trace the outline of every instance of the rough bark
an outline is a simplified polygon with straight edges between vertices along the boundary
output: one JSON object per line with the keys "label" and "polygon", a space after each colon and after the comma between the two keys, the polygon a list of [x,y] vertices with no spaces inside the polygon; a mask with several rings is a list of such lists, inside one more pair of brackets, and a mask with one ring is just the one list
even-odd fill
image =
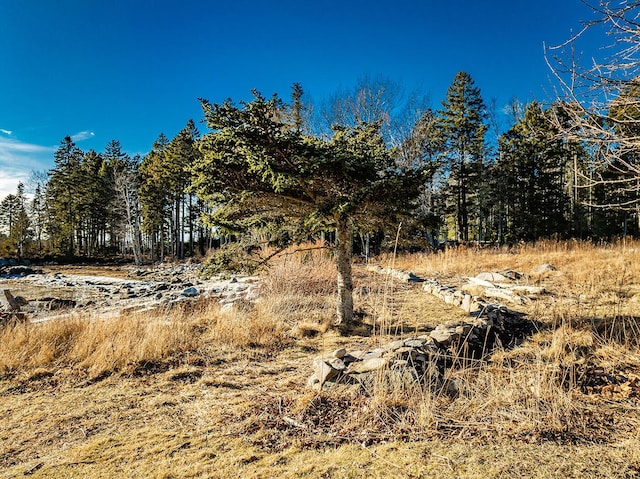
{"label": "rough bark", "polygon": [[346,219],[341,218],[336,223],[336,240],[335,254],[337,270],[338,288],[338,294],[335,325],[342,328],[350,326],[353,322],[353,288],[351,264],[352,255],[351,248],[351,231]]}

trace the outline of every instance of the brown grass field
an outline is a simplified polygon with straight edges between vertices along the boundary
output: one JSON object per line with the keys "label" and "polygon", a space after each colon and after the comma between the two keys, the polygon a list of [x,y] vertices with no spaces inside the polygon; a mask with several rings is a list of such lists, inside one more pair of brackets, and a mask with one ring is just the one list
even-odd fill
{"label": "brown grass field", "polygon": [[8,478],[269,478],[273,477],[390,478],[640,478],[640,242],[622,241],[609,246],[577,242],[548,242],[505,249],[458,248],[438,253],[376,258],[378,264],[411,270],[423,277],[454,285],[480,272],[511,270],[528,273],[543,262],[553,264],[557,270],[529,276],[527,283],[544,286],[548,293],[518,309],[540,324],[539,331],[513,350],[496,350],[487,358],[450,371],[450,379],[458,385],[458,394],[427,390],[417,386],[395,391],[379,383],[369,392],[337,387],[317,393],[305,387],[314,356],[340,347],[364,349],[427,330],[442,321],[465,318],[465,313],[423,292],[419,287],[367,272],[363,264],[354,264],[356,310],[364,325],[349,335],[340,335],[330,328],[335,303],[334,268],[325,251],[287,254],[264,274],[261,300],[223,313],[217,304],[200,301],[167,311],[101,320],[81,318],[11,326],[0,330],[0,476]]}

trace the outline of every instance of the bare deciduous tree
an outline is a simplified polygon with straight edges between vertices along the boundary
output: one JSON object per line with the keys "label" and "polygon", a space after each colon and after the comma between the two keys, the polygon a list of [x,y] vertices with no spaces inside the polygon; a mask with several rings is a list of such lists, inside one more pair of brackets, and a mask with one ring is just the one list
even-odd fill
{"label": "bare deciduous tree", "polygon": [[[591,159],[590,169],[581,173],[581,187],[590,189],[597,188],[607,193],[603,197],[590,200],[591,206],[626,209],[634,213],[637,221],[640,217],[640,0],[614,1],[601,0],[594,4],[589,5],[595,18],[584,22],[580,31],[563,44],[555,47],[545,47],[546,60],[557,81],[560,104],[553,121],[565,139],[580,142],[589,151]],[[592,40],[602,37],[602,48],[587,53],[591,55],[587,59],[577,54],[587,40]]]}

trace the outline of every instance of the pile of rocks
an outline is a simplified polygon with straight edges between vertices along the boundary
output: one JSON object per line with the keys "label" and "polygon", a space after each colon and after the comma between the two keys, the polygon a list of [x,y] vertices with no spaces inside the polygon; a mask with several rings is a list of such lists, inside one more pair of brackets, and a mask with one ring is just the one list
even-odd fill
{"label": "pile of rocks", "polygon": [[486,305],[480,314],[463,321],[451,321],[439,324],[428,334],[394,341],[381,347],[366,351],[348,351],[341,349],[316,357],[313,362],[313,372],[308,381],[308,386],[318,390],[337,383],[344,384],[359,384],[367,388],[376,376],[381,373],[394,382],[409,380],[425,384],[440,384],[447,368],[462,363],[483,358],[498,345],[509,347],[515,345],[536,330],[536,325],[526,319],[520,314],[502,306]]}
{"label": "pile of rocks", "polygon": [[378,265],[367,265],[367,270],[380,274],[384,274],[389,275],[401,281],[413,283],[414,282],[423,282],[424,280],[410,271],[399,269],[395,269],[390,267],[384,268]]}
{"label": "pile of rocks", "polygon": [[443,285],[434,280],[427,280],[423,286],[424,291],[433,295],[444,301],[444,302],[461,308],[467,312],[471,313],[483,310],[489,306],[492,306],[477,296],[465,292],[452,287]]}
{"label": "pile of rocks", "polygon": [[[378,266],[369,266],[367,270],[382,274],[387,274],[404,282],[415,283],[425,283],[422,287],[424,291],[433,295],[447,303],[461,308],[470,313],[481,311],[494,304],[483,298],[489,298],[501,300],[518,305],[522,305],[534,299],[539,295],[545,293],[544,288],[525,284],[518,284],[523,280],[527,281],[528,277],[522,273],[511,271],[481,273],[474,277],[467,278],[468,282],[459,289],[441,284],[435,280],[425,280],[411,272],[399,269],[385,268]],[[545,267],[554,268],[549,265],[544,265],[537,269]]]}

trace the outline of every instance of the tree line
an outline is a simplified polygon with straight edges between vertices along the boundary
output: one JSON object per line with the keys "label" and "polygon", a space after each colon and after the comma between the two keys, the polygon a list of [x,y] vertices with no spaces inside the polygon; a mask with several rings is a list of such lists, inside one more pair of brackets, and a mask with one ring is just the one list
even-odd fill
{"label": "tree line", "polygon": [[[504,244],[550,237],[607,238],[620,235],[639,235],[638,189],[617,187],[628,176],[615,164],[599,162],[585,142],[565,134],[576,123],[568,104],[558,101],[546,107],[535,101],[525,106],[513,102],[511,126],[501,133],[496,121],[497,112],[487,105],[469,73],[456,74],[439,109],[429,108],[423,100],[402,95],[399,86],[385,79],[363,79],[353,90],[341,92],[320,110],[305,102],[302,87],[295,83],[288,103],[276,95],[268,99],[255,92],[252,102],[214,104],[201,100],[209,132],[202,137],[192,120],[171,140],[161,134],[144,157],[127,155],[115,139],[101,152],[83,151],[67,136],[55,152],[53,168],[33,182],[32,195],[26,195],[24,185],[0,201],[0,254],[12,256],[64,255],[69,256],[127,255],[137,262],[197,256],[232,236],[256,235],[273,242],[306,239],[338,230],[338,236],[353,236],[355,246],[363,250],[393,234],[402,221],[402,245],[416,249],[434,248],[446,241]],[[610,106],[609,117],[622,120],[610,127],[620,136],[637,137],[634,127],[621,119],[638,119],[638,84],[632,83]],[[348,229],[335,214],[329,222],[329,212],[338,205],[350,214]],[[358,215],[358,202],[369,205],[368,215]],[[364,190],[368,188],[378,196],[374,202]],[[498,141],[487,141],[491,133]]]}

